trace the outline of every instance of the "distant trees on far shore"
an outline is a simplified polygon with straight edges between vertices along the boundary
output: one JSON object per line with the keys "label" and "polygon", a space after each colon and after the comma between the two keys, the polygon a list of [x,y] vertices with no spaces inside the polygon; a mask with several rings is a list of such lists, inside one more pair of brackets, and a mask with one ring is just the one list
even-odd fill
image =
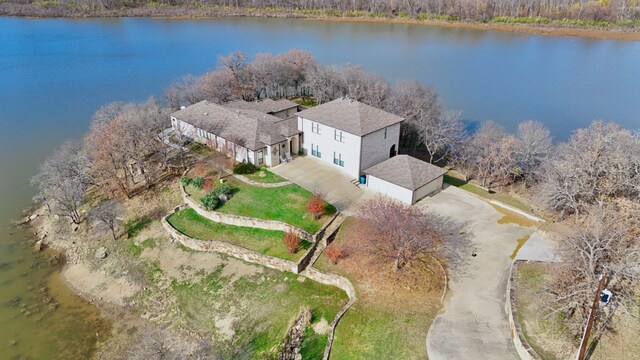
{"label": "distant trees on far shore", "polygon": [[311,17],[334,16],[369,17],[378,18],[389,17],[424,20],[428,19],[531,24],[545,24],[555,21],[561,24],[585,26],[614,23],[620,25],[634,25],[630,22],[640,19],[640,7],[636,0],[615,0],[611,1],[591,0],[490,0],[480,1],[458,0],[414,0],[404,1],[382,0],[319,0],[313,1],[299,0],[209,0],[205,2],[190,0],[162,0],[158,1],[138,0],[129,1],[121,0],[66,0],[46,1],[24,0],[11,0],[0,3],[0,14],[8,15],[51,16],[151,16],[160,14],[177,16],[182,15],[244,14],[248,13],[257,15],[292,14]]}

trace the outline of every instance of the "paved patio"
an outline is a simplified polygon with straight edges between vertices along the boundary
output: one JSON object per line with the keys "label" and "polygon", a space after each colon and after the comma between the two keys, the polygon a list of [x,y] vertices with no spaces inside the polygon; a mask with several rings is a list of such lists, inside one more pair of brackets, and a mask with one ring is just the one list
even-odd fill
{"label": "paved patio", "polygon": [[359,188],[351,182],[352,178],[338,169],[330,165],[309,157],[298,157],[290,162],[276,166],[269,169],[274,173],[294,182],[308,190],[313,192],[318,190],[324,193],[326,200],[335,206],[338,210],[347,214],[352,213],[357,208],[357,204],[365,198],[374,195],[372,191],[366,190],[366,187]]}

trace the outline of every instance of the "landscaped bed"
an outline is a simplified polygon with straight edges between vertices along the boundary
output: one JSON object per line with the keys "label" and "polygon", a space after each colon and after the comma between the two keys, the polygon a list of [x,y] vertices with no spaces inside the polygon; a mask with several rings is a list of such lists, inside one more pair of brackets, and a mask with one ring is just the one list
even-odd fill
{"label": "landscaped bed", "polygon": [[419,288],[410,288],[396,283],[389,279],[382,280],[371,276],[373,269],[380,270],[380,268],[371,268],[372,264],[368,263],[365,251],[350,246],[350,242],[353,220],[349,218],[339,231],[333,243],[347,252],[347,256],[335,264],[327,257],[326,252],[319,258],[314,267],[327,272],[340,274],[352,281],[358,298],[354,305],[344,316],[336,328],[335,338],[331,354],[333,359],[426,359],[425,341],[428,329],[441,306],[439,302],[440,290]]}
{"label": "landscaped bed", "polygon": [[[272,188],[266,188],[249,185],[228,175],[224,180],[235,189],[233,196],[230,200],[222,204],[214,210],[224,213],[270,220],[278,220],[292,225],[311,233],[317,232],[328,219],[330,215],[325,215],[316,220],[305,208],[314,195],[305,189],[295,184]],[[189,184],[185,190],[194,200],[200,202],[200,199],[208,192]],[[326,214],[333,214],[337,209],[328,203],[326,209]],[[221,182],[216,182],[215,188],[222,186]]]}
{"label": "landscaped bed", "polygon": [[296,262],[311,244],[303,240],[296,254],[291,254],[283,241],[284,232],[280,231],[266,230],[254,228],[234,226],[223,224],[213,222],[197,214],[193,209],[189,208],[173,214],[167,220],[172,226],[182,233],[193,238],[203,240],[220,240],[268,255]]}

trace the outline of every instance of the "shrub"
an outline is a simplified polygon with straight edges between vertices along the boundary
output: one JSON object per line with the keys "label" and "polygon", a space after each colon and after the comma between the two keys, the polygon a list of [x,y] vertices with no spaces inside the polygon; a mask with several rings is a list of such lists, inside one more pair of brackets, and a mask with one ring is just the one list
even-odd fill
{"label": "shrub", "polygon": [[224,195],[231,195],[234,191],[236,189],[227,183],[225,183],[223,184],[213,191],[213,195],[214,194],[219,197],[219,196]]}
{"label": "shrub", "polygon": [[200,200],[203,206],[206,210],[215,210],[218,206],[220,204],[220,200],[219,199],[217,194],[216,196],[215,191],[214,191],[208,193],[203,197]]}
{"label": "shrub", "polygon": [[258,169],[256,166],[250,163],[243,163],[236,165],[233,169],[233,173],[236,174],[251,174],[255,173]]}
{"label": "shrub", "polygon": [[212,191],[214,187],[214,183],[213,179],[209,178],[206,178],[204,181],[203,188],[202,186],[203,190],[204,190],[208,192]]}
{"label": "shrub", "polygon": [[343,249],[336,244],[332,244],[326,247],[326,254],[329,259],[335,264],[337,264],[338,260],[342,258],[344,255]]}
{"label": "shrub", "polygon": [[192,178],[191,183],[192,185],[201,190],[204,184],[204,179],[201,177],[199,176]]}
{"label": "shrub", "polygon": [[308,204],[307,206],[307,210],[313,215],[313,218],[317,220],[325,211],[325,203],[319,196],[315,195]]}
{"label": "shrub", "polygon": [[289,231],[285,233],[283,241],[287,246],[289,250],[289,252],[293,254],[297,252],[298,249],[301,242],[299,235],[291,231]]}
{"label": "shrub", "polygon": [[191,183],[191,179],[190,178],[186,176],[182,176],[180,179],[181,183],[183,186],[187,186]]}

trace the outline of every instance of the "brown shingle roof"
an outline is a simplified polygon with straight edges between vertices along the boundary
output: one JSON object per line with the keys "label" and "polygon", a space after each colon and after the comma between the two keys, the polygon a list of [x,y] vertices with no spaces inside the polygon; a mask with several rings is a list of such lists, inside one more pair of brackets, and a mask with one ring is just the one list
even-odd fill
{"label": "brown shingle roof", "polygon": [[170,114],[177,119],[198,127],[223,138],[232,141],[241,139],[241,143],[237,144],[252,150],[257,150],[267,145],[271,145],[286,140],[286,134],[281,130],[282,126],[282,119],[253,110],[232,110],[205,100]]}
{"label": "brown shingle roof", "polygon": [[340,98],[332,101],[297,113],[300,117],[344,131],[359,136],[363,136],[405,120],[401,117],[385,111],[355,100],[347,98]]}
{"label": "brown shingle roof", "polygon": [[445,174],[447,171],[439,167],[413,157],[406,155],[398,155],[365,170],[364,173],[411,190],[416,190],[430,182]]}
{"label": "brown shingle roof", "polygon": [[224,104],[225,107],[233,109],[253,110],[262,112],[263,113],[271,114],[296,107],[297,108],[299,104],[286,99],[274,100],[267,98],[259,101],[249,102],[241,100],[234,101]]}

